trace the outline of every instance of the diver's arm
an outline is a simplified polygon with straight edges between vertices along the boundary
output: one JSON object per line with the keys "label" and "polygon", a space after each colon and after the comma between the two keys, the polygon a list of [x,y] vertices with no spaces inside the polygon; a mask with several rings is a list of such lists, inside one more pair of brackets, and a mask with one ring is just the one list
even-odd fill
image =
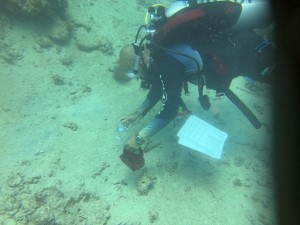
{"label": "diver's arm", "polygon": [[153,74],[150,91],[149,92],[145,100],[144,101],[135,112],[128,116],[120,120],[123,121],[128,127],[130,123],[131,124],[140,119],[148,113],[153,107],[161,98],[162,94],[162,88],[161,81],[158,75]]}
{"label": "diver's arm", "polygon": [[152,82],[151,83],[151,87],[149,92],[146,98],[137,111],[143,115],[141,116],[145,116],[148,113],[150,109],[152,109],[155,104],[161,99],[162,95],[162,84],[159,76],[155,74],[153,74]]}
{"label": "diver's arm", "polygon": [[151,122],[138,133],[144,140],[148,140],[155,134],[168,124],[172,120],[177,116],[179,106],[183,104],[181,97],[181,90],[184,74],[184,66],[178,61],[171,56],[166,55],[161,59],[160,66],[160,71],[161,73],[160,77],[162,86],[163,94],[162,93],[163,98],[163,102],[161,110]]}

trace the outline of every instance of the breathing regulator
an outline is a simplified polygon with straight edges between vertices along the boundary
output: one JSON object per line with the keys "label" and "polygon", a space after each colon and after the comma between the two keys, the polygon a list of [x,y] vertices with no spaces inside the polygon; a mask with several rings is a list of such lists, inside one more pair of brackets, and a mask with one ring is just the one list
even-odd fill
{"label": "breathing regulator", "polygon": [[[134,50],[136,57],[133,67],[132,71],[128,73],[128,77],[130,78],[141,79],[141,88],[150,88],[150,84],[147,81],[145,74],[139,74],[139,68],[142,62],[143,67],[148,70],[149,64],[144,61],[143,54],[144,50],[147,49],[151,50],[152,43],[152,39],[153,35],[158,27],[166,20],[165,13],[167,6],[160,4],[155,4],[155,5],[148,7],[147,14],[146,12],[144,24],[140,26],[136,34],[135,39],[133,44]],[[142,30],[144,30],[145,34],[140,40]]]}

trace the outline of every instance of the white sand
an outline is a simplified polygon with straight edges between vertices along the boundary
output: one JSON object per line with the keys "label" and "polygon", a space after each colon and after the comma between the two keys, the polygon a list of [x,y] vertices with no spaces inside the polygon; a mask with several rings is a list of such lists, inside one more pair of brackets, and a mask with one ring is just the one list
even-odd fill
{"label": "white sand", "polygon": [[[243,78],[238,78],[231,87],[247,104],[265,125],[257,131],[228,99],[212,100],[212,108],[208,111],[203,111],[197,100],[197,88],[190,86],[191,96],[183,98],[194,114],[229,134],[221,160],[217,160],[186,148],[177,144],[176,135],[178,128],[173,128],[171,124],[152,140],[161,145],[146,154],[146,169],[133,173],[118,160],[122,149],[122,139],[116,131],[116,124],[119,118],[133,112],[147,93],[139,88],[139,82],[117,83],[109,69],[117,60],[119,50],[125,44],[133,42],[136,30],[142,23],[146,9],[137,6],[136,1],[87,1],[74,0],[69,2],[68,13],[74,20],[92,27],[91,32],[107,37],[113,42],[114,52],[111,56],[105,55],[99,51],[85,52],[78,50],[73,39],[68,45],[60,47],[55,45],[39,53],[35,50],[36,38],[45,34],[42,29],[32,24],[14,21],[11,29],[6,29],[4,42],[11,44],[23,57],[12,64],[0,59],[0,149],[0,202],[2,209],[9,203],[3,202],[8,195],[20,196],[21,200],[47,187],[56,187],[67,197],[77,196],[84,192],[91,193],[97,196],[109,205],[109,218],[107,225],[126,224],[130,225],[139,224],[178,225],[244,225],[275,224],[272,169],[272,121],[271,117],[272,101],[270,90],[264,91],[259,86],[257,94],[248,89]],[[153,179],[153,186],[146,195],[140,195],[137,188],[140,177],[146,171]],[[13,215],[8,212],[0,214],[0,224],[22,224],[20,213]],[[142,127],[155,114],[155,110],[132,129],[131,134],[138,127]],[[64,79],[66,85],[55,85],[52,77],[58,75]],[[69,66],[63,66],[60,60],[69,56],[74,63]],[[75,123],[79,128],[74,131],[66,127]],[[90,87],[90,93],[85,87]],[[151,214],[154,221],[150,221]]]}

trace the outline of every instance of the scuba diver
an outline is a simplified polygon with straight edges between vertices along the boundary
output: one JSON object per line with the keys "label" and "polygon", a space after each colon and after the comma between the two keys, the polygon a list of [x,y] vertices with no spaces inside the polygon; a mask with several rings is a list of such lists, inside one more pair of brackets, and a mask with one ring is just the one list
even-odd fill
{"label": "scuba diver", "polygon": [[[146,25],[141,26],[136,36],[135,43],[122,49],[119,61],[124,61],[122,55],[130,56],[133,64],[132,70],[128,72],[128,77],[137,77],[141,79],[141,87],[150,88],[149,92],[145,100],[133,114],[121,119],[122,124],[127,127],[143,117],[158,101],[162,99],[162,107],[153,120],[135,135],[128,140],[120,157],[123,163],[133,170],[141,169],[145,163],[143,150],[141,146],[145,143],[149,142],[150,138],[164,127],[177,116],[179,107],[189,113],[181,97],[182,88],[188,94],[188,82],[198,85],[199,95],[199,101],[204,110],[209,109],[210,105],[208,96],[203,94],[203,87],[215,90],[217,95],[225,95],[243,112],[256,129],[262,125],[255,116],[248,108],[229,88],[232,80],[237,76],[244,75],[252,79],[272,83],[272,73],[274,69],[274,45],[271,41],[265,40],[253,31],[254,28],[263,28],[272,23],[268,2],[264,1],[237,2],[225,1],[207,2],[206,1],[190,1],[175,1],[168,7],[159,4],[148,8]],[[138,42],[141,29],[146,28],[146,35]]]}

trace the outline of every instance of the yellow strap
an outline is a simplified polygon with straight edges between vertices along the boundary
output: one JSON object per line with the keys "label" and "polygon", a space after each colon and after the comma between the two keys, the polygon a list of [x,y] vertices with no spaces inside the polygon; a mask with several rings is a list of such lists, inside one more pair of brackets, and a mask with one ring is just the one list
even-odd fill
{"label": "yellow strap", "polygon": [[[146,26],[149,22],[149,17],[150,19],[149,14],[149,13],[148,10],[145,16],[145,19],[144,20]],[[157,10],[157,8],[161,6],[165,8],[167,8],[167,6],[163,4],[155,4],[150,7],[152,7],[156,8],[154,9]]]}

